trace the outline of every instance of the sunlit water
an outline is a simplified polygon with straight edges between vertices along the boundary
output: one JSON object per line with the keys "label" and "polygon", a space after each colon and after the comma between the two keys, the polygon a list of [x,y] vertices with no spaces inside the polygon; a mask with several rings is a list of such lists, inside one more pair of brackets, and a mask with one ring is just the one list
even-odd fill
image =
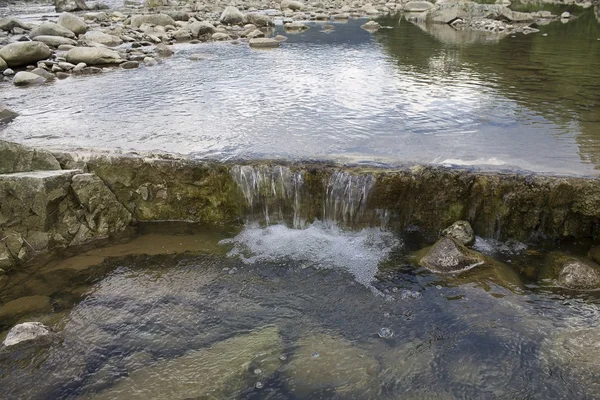
{"label": "sunlit water", "polygon": [[[3,330],[22,320],[41,320],[59,332],[53,343],[0,351],[0,383],[4,399],[155,399],[214,398],[243,399],[464,399],[468,398],[533,399],[591,399],[600,397],[597,363],[580,358],[596,345],[600,300],[597,295],[571,293],[535,283],[534,274],[522,272],[522,267],[540,268],[543,252],[533,244],[503,243],[478,238],[476,247],[511,266],[526,286],[519,288],[500,282],[487,272],[442,277],[407,264],[407,254],[423,245],[413,233],[395,234],[368,229],[352,231],[316,222],[303,231],[277,225],[266,228],[249,226],[241,230],[170,236],[154,234],[65,263],[54,263],[35,274],[25,275],[16,286],[2,288],[3,301],[34,294],[48,296],[53,310],[12,317],[0,321]],[[80,268],[93,256],[116,256],[88,269]],[[580,334],[587,331],[587,338],[563,348],[561,341]],[[190,251],[184,255],[164,255],[175,249]],[[152,256],[127,255],[148,251]]]}
{"label": "sunlit water", "polygon": [[[336,25],[334,32],[324,34],[316,23],[305,33],[293,35],[277,50],[259,51],[227,43],[175,46],[176,54],[158,66],[134,71],[118,70],[98,76],[73,78],[36,88],[18,89],[7,83],[0,84],[3,101],[22,115],[0,133],[0,138],[56,148],[93,147],[132,150],[156,150],[188,154],[193,157],[222,159],[245,158],[325,159],[391,163],[426,163],[479,165],[547,172],[595,175],[600,161],[600,71],[597,67],[600,56],[600,27],[591,10],[576,10],[581,17],[563,25],[560,21],[539,27],[540,33],[499,38],[479,33],[457,33],[447,26],[421,27],[392,16],[379,19],[380,23],[390,28],[371,34],[359,28],[364,19]],[[207,59],[195,62],[187,60],[194,53],[207,54]],[[273,34],[285,33],[280,25]]]}

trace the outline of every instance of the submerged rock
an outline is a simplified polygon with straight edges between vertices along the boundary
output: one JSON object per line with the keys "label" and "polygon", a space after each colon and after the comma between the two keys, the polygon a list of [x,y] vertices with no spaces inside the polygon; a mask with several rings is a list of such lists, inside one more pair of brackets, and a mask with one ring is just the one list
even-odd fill
{"label": "submerged rock", "polygon": [[2,344],[7,347],[13,346],[22,342],[31,341],[47,336],[51,334],[52,330],[39,322],[27,322],[16,325],[9,332],[6,338]]}
{"label": "submerged rock", "polygon": [[297,343],[297,348],[283,372],[289,378],[285,381],[290,391],[303,398],[310,398],[311,394],[325,390],[333,390],[346,398],[375,398],[378,386],[377,374],[379,367],[378,361],[364,351],[343,338],[321,334],[316,334],[300,339]]}
{"label": "submerged rock", "polygon": [[467,248],[457,240],[451,237],[444,237],[439,240],[432,246],[428,249],[426,255],[419,260],[419,265],[433,272],[442,273],[460,273],[481,265],[485,264],[485,258],[482,254]]}
{"label": "submerged rock", "polygon": [[541,279],[552,279],[560,286],[569,289],[586,291],[589,290],[596,290],[600,289],[600,266],[591,260],[586,259],[559,252],[553,252],[546,257],[544,269],[540,275]]}
{"label": "submerged rock", "polygon": [[[256,382],[270,377],[279,367],[281,363],[279,356],[283,350],[283,344],[277,327],[269,326],[249,333],[240,335],[215,344],[208,348],[190,352],[180,357],[157,362],[151,366],[134,371],[107,390],[96,395],[94,399],[113,399],[117,392],[120,397],[132,399],[160,398],[164,399],[203,398],[238,398],[234,395],[241,390],[255,386]],[[260,375],[253,374],[256,369],[260,370]]]}
{"label": "submerged rock", "polygon": [[41,42],[33,41],[31,42],[20,42],[12,43],[1,48],[0,51],[0,56],[6,63],[10,67],[15,67],[24,66],[47,58],[51,56],[52,52],[48,46]]}
{"label": "submerged rock", "polygon": [[249,40],[249,46],[255,48],[276,48],[280,46],[280,42],[274,39],[270,38],[253,38]]}
{"label": "submerged rock", "polygon": [[442,236],[451,237],[457,240],[466,246],[472,245],[475,241],[475,235],[473,229],[468,221],[457,221],[449,227],[442,232]]}
{"label": "submerged rock", "polygon": [[[6,123],[11,121],[19,115],[19,114],[5,107],[0,104],[0,124]],[[7,143],[8,142],[4,142],[0,141],[0,158],[2,154],[2,149]],[[6,161],[0,159],[0,173],[2,173],[1,170],[4,169],[4,164]]]}

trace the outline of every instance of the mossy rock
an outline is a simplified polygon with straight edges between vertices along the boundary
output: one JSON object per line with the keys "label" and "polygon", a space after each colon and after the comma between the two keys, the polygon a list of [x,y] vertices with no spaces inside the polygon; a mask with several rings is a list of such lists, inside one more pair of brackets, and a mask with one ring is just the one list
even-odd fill
{"label": "mossy rock", "polygon": [[596,290],[600,290],[600,266],[591,260],[559,252],[551,252],[546,257],[543,270],[540,274],[540,279],[549,279],[559,286],[567,289],[585,291]]}

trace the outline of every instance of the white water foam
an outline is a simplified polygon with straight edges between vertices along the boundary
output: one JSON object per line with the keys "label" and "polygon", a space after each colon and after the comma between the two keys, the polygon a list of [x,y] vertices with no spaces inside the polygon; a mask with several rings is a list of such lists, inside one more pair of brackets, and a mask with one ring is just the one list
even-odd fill
{"label": "white water foam", "polygon": [[308,267],[320,268],[338,268],[346,270],[352,274],[357,282],[370,287],[378,268],[379,263],[386,259],[394,247],[400,245],[399,240],[392,233],[383,231],[377,228],[366,228],[359,231],[350,231],[344,230],[335,225],[325,224],[317,220],[305,229],[293,229],[280,224],[262,228],[256,225],[248,226],[236,237],[222,241],[223,244],[233,244],[233,248],[228,255],[232,257],[238,257],[246,263],[251,264],[263,262],[298,262]]}

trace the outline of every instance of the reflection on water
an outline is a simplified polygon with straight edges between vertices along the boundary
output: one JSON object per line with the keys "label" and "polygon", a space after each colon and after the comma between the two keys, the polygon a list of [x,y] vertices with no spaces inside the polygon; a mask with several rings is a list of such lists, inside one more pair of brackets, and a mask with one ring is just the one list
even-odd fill
{"label": "reflection on water", "polygon": [[[406,252],[424,244],[409,233],[388,240],[392,234],[367,230],[351,232],[315,223],[305,232],[279,226],[261,229],[250,227],[241,232],[204,231],[182,236],[152,234],[81,257],[51,264],[19,282],[18,287],[2,289],[3,296],[28,288],[35,291],[20,294],[32,304],[32,294],[50,304],[53,310],[33,308],[18,320],[41,320],[60,332],[52,344],[0,350],[0,382],[5,399],[148,399],[152,398],[305,399],[462,399],[469,398],[594,399],[600,395],[597,379],[597,322],[600,312],[598,294],[579,295],[536,286],[523,274],[528,289],[515,292],[484,272],[477,275],[441,276],[406,265]],[[533,256],[522,247],[478,239],[478,247],[499,258],[538,268],[543,255]],[[236,251],[228,255],[214,247],[220,240],[228,238]],[[91,266],[92,257],[109,257],[101,265]],[[171,254],[177,243],[189,253]],[[52,281],[56,285],[53,292],[41,288]],[[366,278],[373,287],[361,285]],[[6,313],[4,297],[0,311]]]}
{"label": "reflection on water", "polygon": [[[391,26],[372,35],[358,27],[363,21],[353,20],[324,35],[316,24],[307,32],[290,36],[280,49],[273,51],[255,51],[231,44],[177,45],[175,57],[154,68],[107,73],[99,76],[70,79],[34,89],[17,89],[4,82],[1,87],[6,103],[22,115],[0,133],[0,137],[29,144],[59,147],[95,147],[171,151],[212,158],[303,158],[344,159],[394,163],[411,162],[486,165],[503,168],[515,167],[542,172],[593,174],[600,162],[600,71],[596,66],[600,55],[600,28],[591,9],[564,25],[560,21],[539,27],[540,33],[501,38],[470,32],[454,32],[447,26],[418,26],[393,16],[380,19],[381,24]],[[214,56],[194,63],[186,58],[198,51]]]}

